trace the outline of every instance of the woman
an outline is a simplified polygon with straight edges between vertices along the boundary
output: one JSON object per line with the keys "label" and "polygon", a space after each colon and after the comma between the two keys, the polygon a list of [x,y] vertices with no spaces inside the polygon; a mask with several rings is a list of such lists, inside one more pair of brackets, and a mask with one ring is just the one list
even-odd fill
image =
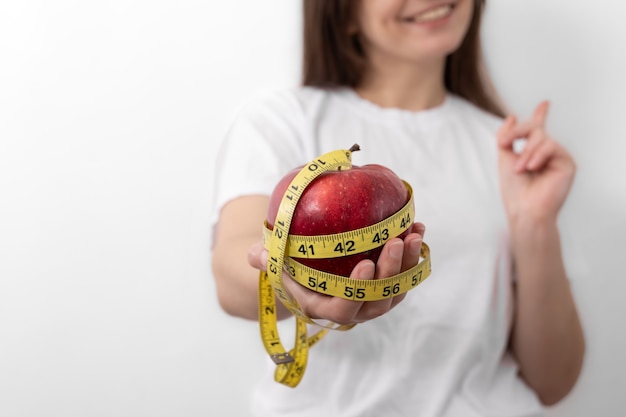
{"label": "woman", "polygon": [[[304,43],[303,86],[258,96],[242,108],[220,148],[216,202],[219,212],[214,236],[213,269],[220,303],[228,314],[257,320],[258,270],[266,267],[267,254],[260,243],[260,231],[273,187],[287,171],[325,152],[358,143],[363,151],[353,154],[354,164],[376,163],[388,166],[414,187],[417,222],[405,240],[391,239],[376,264],[364,260],[353,270],[352,278],[372,279],[390,276],[416,264],[426,225],[433,262],[431,278],[402,298],[364,303],[326,298],[285,278],[285,286],[309,317],[359,325],[346,332],[333,332],[311,349],[307,373],[296,390],[272,382],[270,371],[253,398],[258,416],[477,416],[543,416],[546,405],[555,404],[567,395],[579,377],[584,354],[584,337],[562,260],[557,218],[574,179],[575,164],[568,152],[544,131],[548,102],[540,103],[529,120],[520,121],[504,112],[492,92],[480,58],[479,32],[484,0],[459,0],[304,0]],[[279,317],[290,317],[285,308]],[[526,141],[519,152],[519,139]]]}

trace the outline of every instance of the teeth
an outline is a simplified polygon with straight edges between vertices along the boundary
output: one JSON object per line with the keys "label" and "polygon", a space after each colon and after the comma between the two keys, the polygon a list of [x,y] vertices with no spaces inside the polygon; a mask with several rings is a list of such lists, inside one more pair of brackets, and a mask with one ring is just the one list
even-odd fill
{"label": "teeth", "polygon": [[452,5],[445,5],[428,11],[415,17],[414,20],[416,22],[426,22],[436,20],[444,17],[450,13],[452,9]]}

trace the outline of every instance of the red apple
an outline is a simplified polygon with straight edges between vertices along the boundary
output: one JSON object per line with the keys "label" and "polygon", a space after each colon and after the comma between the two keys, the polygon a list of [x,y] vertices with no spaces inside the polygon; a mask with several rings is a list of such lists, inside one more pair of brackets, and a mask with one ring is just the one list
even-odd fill
{"label": "red apple", "polygon": [[[409,198],[409,193],[405,184],[393,171],[383,165],[370,164],[334,171],[326,171],[308,185],[301,196],[295,209],[289,233],[295,235],[303,235],[307,236],[340,233],[369,226],[384,220],[398,211],[406,204]],[[315,269],[347,277],[359,261],[371,258],[375,263],[383,248],[381,247],[365,252],[337,258],[319,259],[293,258],[300,262]],[[287,173],[276,186],[271,195],[267,216],[268,227],[273,227],[282,197],[288,186],[302,167],[298,167]]]}

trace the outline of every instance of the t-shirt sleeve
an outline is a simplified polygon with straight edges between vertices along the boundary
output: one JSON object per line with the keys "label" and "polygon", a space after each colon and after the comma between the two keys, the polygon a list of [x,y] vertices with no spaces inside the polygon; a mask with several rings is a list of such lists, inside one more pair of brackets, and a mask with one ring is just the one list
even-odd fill
{"label": "t-shirt sleeve", "polygon": [[219,212],[226,203],[235,198],[248,195],[270,195],[277,182],[290,170],[309,161],[312,145],[305,135],[306,128],[302,110],[295,96],[287,91],[262,92],[248,100],[235,115],[220,142],[214,166],[214,181],[212,193],[212,206],[211,223],[214,227],[219,217]]}

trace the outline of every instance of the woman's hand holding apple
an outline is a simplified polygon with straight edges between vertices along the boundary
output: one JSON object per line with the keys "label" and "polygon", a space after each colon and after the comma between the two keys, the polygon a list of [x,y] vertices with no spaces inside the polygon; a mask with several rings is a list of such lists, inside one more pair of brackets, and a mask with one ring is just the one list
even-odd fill
{"label": "woman's hand holding apple", "polygon": [[[282,272],[283,286],[297,302],[302,312],[312,319],[323,320],[328,320],[338,324],[353,324],[367,321],[385,314],[403,300],[406,294],[402,294],[388,299],[365,302],[353,301],[321,294],[304,287],[292,280],[288,273]],[[354,279],[378,279],[390,277],[406,270],[418,264],[425,228],[422,223],[414,223],[409,234],[403,240],[399,238],[390,239],[385,245],[376,263],[370,260],[363,260],[358,263],[349,276]],[[249,249],[248,262],[252,267],[262,270],[266,270],[268,253],[260,242]]]}

